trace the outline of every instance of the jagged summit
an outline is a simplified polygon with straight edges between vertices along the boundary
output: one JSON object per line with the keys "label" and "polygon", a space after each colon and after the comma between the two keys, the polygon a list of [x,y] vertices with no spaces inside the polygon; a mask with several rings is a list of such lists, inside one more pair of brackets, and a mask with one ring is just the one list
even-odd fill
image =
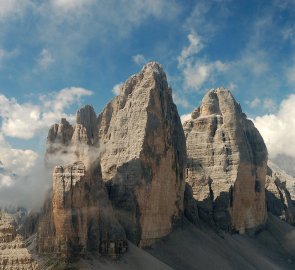
{"label": "jagged summit", "polygon": [[101,155],[102,175],[108,186],[111,199],[116,210],[120,222],[122,223],[130,240],[142,246],[146,246],[171,232],[174,222],[181,217],[183,208],[184,168],[186,156],[184,136],[176,106],[173,102],[171,91],[168,85],[165,73],[158,63],[152,62],[145,65],[139,73],[130,77],[122,86],[121,94],[113,99],[105,108],[98,118],[99,137],[97,141],[106,148]]}
{"label": "jagged summit", "polygon": [[156,74],[157,75],[163,75],[167,76],[166,75],[164,71],[163,66],[157,62],[153,61],[152,62],[148,62],[148,63],[144,65],[141,71],[142,73],[146,75],[152,73]]}
{"label": "jagged summit", "polygon": [[195,119],[199,117],[204,117],[212,115],[222,115],[230,113],[230,114],[235,115],[240,115],[242,112],[239,102],[238,104],[229,89],[227,89],[222,87],[219,88],[210,89],[205,95],[202,100],[201,105],[201,106],[197,108],[192,112],[191,117],[193,119]]}
{"label": "jagged summit", "polygon": [[143,66],[143,67],[139,73],[133,75],[121,86],[119,95],[127,97],[130,93],[131,94],[134,89],[136,89],[140,91],[144,91],[148,90],[151,85],[154,85],[157,90],[159,91],[163,91],[163,89],[168,89],[168,90],[171,95],[171,89],[168,87],[167,78],[163,68],[159,63],[155,62],[150,62]]}

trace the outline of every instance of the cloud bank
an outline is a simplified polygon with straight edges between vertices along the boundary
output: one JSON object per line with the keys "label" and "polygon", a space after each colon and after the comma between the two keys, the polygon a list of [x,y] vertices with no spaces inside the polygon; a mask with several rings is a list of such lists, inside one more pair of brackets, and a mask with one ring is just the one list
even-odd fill
{"label": "cloud bank", "polygon": [[80,103],[82,97],[88,96],[93,94],[93,92],[84,88],[72,87],[63,89],[58,92],[40,96],[38,104],[26,103],[19,103],[15,98],[8,98],[0,93],[0,117],[1,121],[0,138],[0,206],[15,205],[20,205],[31,209],[41,207],[46,191],[51,187],[51,172],[44,166],[44,154],[36,152],[30,149],[18,149],[14,147],[7,142],[7,137],[11,137],[26,140],[36,137],[42,130],[45,131],[52,124],[59,121],[62,116],[70,120],[74,120],[75,116],[65,112],[74,104]]}
{"label": "cloud bank", "polygon": [[59,121],[59,118],[66,117],[71,120],[75,117],[72,115],[68,115],[64,112],[73,104],[78,103],[83,96],[89,96],[93,94],[93,92],[84,88],[73,87],[69,88],[65,88],[58,92],[40,96],[40,103],[36,105],[31,103],[24,103],[22,104],[18,103],[16,99],[12,98],[8,98],[0,93],[0,116],[2,120],[1,133],[6,136],[22,139],[31,139],[41,130],[48,127],[53,123]]}
{"label": "cloud bank", "polygon": [[270,158],[274,158],[279,155],[285,155],[295,157],[295,105],[295,94],[292,94],[287,98],[282,101],[280,105],[277,113],[273,114],[268,114],[261,116],[257,117],[253,120],[255,125],[258,129],[263,137],[265,142],[268,149]]}

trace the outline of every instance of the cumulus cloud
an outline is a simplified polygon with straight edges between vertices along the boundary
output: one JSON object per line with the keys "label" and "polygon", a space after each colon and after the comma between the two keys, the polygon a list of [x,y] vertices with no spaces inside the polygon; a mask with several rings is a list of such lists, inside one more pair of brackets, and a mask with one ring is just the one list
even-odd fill
{"label": "cumulus cloud", "polygon": [[140,66],[145,64],[147,61],[144,55],[140,54],[139,54],[132,56],[133,62]]}
{"label": "cumulus cloud", "polygon": [[47,69],[54,61],[54,59],[52,55],[48,49],[44,48],[41,52],[39,57],[38,59],[38,63],[42,70],[43,69]]}
{"label": "cumulus cloud", "polygon": [[[22,203],[27,203],[22,206],[27,206],[33,203],[32,197],[32,193],[35,187],[44,186],[45,175],[43,173],[43,179],[40,174],[36,178],[35,172],[40,169],[43,168],[41,163],[37,165],[38,154],[32,150],[26,149],[17,149],[13,148],[10,144],[6,142],[4,136],[0,132],[0,202],[1,206],[10,204],[11,203],[18,203],[18,200],[23,200]],[[23,191],[28,189],[32,190],[29,197],[24,198]],[[43,195],[43,189],[39,188],[38,192]],[[16,190],[21,190],[20,192],[16,192]]]}
{"label": "cumulus cloud", "polygon": [[40,104],[36,105],[31,103],[24,103],[22,104],[18,103],[16,99],[12,98],[10,99],[0,93],[0,116],[2,119],[1,132],[6,136],[24,139],[29,139],[34,137],[39,130],[46,128],[53,123],[59,121],[60,117],[74,118],[70,115],[67,115],[64,111],[73,104],[80,101],[83,96],[88,96],[94,94],[89,90],[76,87],[62,89],[59,93],[45,95],[40,97]]}
{"label": "cumulus cloud", "polygon": [[119,95],[122,87],[123,85],[123,83],[121,82],[117,84],[113,87],[112,92],[114,95]]}
{"label": "cumulus cloud", "polygon": [[186,88],[190,88],[195,90],[198,91],[204,83],[212,78],[215,74],[219,72],[223,72],[227,69],[227,65],[218,60],[218,61],[213,62],[209,62],[197,61],[193,63],[191,62],[186,63],[185,66],[182,71],[183,73],[184,80],[185,86]]}
{"label": "cumulus cloud", "polygon": [[[34,152],[30,150],[25,150],[9,148],[0,150],[0,158],[2,158],[3,151],[5,151],[5,155],[9,156],[4,160],[2,169],[0,172],[0,203],[1,207],[10,206],[8,205],[22,206],[30,209],[34,208],[38,210],[42,207],[46,193],[52,185],[50,172],[44,165],[44,160],[43,156],[39,156]],[[20,168],[19,171],[16,167],[12,167],[12,163]]]}
{"label": "cumulus cloud", "polygon": [[268,149],[271,158],[275,157],[281,154],[290,156],[295,158],[295,130],[292,128],[295,127],[295,95],[292,94],[280,104],[279,111],[275,114],[267,114],[263,116],[256,117],[254,120],[254,124],[258,129],[263,137]]}
{"label": "cumulus cloud", "polygon": [[15,149],[9,146],[2,148],[0,148],[0,155],[2,164],[5,169],[19,176],[26,176],[34,164],[38,156],[34,151],[30,150]]}
{"label": "cumulus cloud", "polygon": [[201,41],[201,38],[195,33],[191,33],[188,35],[189,45],[186,47],[184,47],[179,57],[178,56],[178,61],[180,65],[185,63],[186,60],[192,56],[195,55],[200,52],[203,47],[203,45]]}
{"label": "cumulus cloud", "polygon": [[11,146],[7,141],[5,136],[8,136],[23,139],[29,139],[34,137],[40,131],[47,128],[53,123],[59,121],[61,117],[65,117],[73,121],[74,115],[65,114],[65,110],[75,103],[80,101],[83,96],[88,96],[94,93],[86,89],[75,87],[63,89],[57,93],[53,93],[41,96],[38,104],[26,103],[18,103],[16,99],[12,98],[10,99],[5,96],[0,94],[0,115],[2,122],[0,134],[0,205],[3,206],[10,204],[24,206],[29,208],[42,206],[45,195],[51,185],[51,181],[50,170],[44,166],[44,155],[36,152],[30,149],[18,149]]}
{"label": "cumulus cloud", "polygon": [[227,71],[228,65],[224,63],[219,60],[210,62],[198,58],[198,54],[202,49],[204,47],[199,36],[195,33],[190,33],[188,36],[189,45],[183,48],[179,57],[178,58],[178,67],[181,71],[183,76],[184,84],[185,88],[194,89],[192,90],[198,91],[205,82],[213,78],[216,73]]}

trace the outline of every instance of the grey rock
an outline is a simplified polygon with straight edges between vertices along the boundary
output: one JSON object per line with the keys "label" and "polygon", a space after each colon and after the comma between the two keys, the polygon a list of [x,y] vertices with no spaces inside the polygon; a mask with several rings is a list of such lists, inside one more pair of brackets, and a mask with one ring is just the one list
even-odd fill
{"label": "grey rock", "polygon": [[118,219],[125,229],[128,239],[141,246],[148,246],[158,239],[170,233],[175,223],[181,218],[183,213],[184,173],[186,157],[185,139],[177,109],[172,99],[172,94],[162,67],[158,63],[152,62],[144,66],[141,72],[131,77],[123,84],[120,94],[112,100],[98,117],[99,143],[103,150],[101,154],[102,178],[107,184],[110,196]]}
{"label": "grey rock", "polygon": [[200,217],[209,223],[215,225],[224,230],[235,230],[243,233],[247,230],[257,228],[264,224],[266,220],[265,189],[264,191],[266,173],[267,151],[263,139],[251,121],[247,119],[240,106],[229,91],[222,88],[218,88],[209,91],[202,100],[202,105],[193,112],[190,120],[186,121],[183,125],[186,138],[187,150],[187,162],[186,181],[191,186],[194,197],[198,204]]}
{"label": "grey rock", "polygon": [[279,217],[283,220],[291,224],[295,224],[295,207],[292,201],[292,198],[287,186],[287,183],[290,182],[294,183],[295,179],[287,174],[283,171],[278,168],[275,164],[270,161],[268,163],[268,169],[266,179],[266,192],[267,210],[273,214]]}

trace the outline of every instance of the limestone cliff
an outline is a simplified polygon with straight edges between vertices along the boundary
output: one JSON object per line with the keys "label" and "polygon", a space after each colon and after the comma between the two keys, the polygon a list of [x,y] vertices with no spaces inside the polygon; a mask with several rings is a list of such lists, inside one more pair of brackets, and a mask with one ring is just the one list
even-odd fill
{"label": "limestone cliff", "polygon": [[283,220],[291,224],[295,224],[295,205],[293,204],[291,196],[287,184],[294,183],[295,181],[294,179],[283,171],[279,169],[276,165],[269,161],[268,163],[268,167],[266,179],[266,193],[267,209],[273,214],[279,217]]}
{"label": "limestone cliff", "polygon": [[40,221],[38,236],[38,249],[40,253],[53,252],[58,254],[62,257],[69,258],[84,254],[88,251],[98,251],[102,254],[115,257],[119,254],[125,252],[127,244],[125,234],[123,229],[114,217],[111,204],[108,199],[105,186],[101,179],[100,167],[88,168],[81,162],[77,162],[67,166],[57,166],[54,171],[53,176],[53,188],[52,201],[45,212],[49,213]]}
{"label": "limestone cliff", "polygon": [[6,213],[1,212],[0,215],[0,269],[7,269],[16,270],[20,269],[27,270],[35,270],[40,269],[37,263],[33,259],[31,255],[26,247],[22,237],[16,232],[14,221],[13,217]]}
{"label": "limestone cliff", "polygon": [[98,139],[100,144],[104,149],[101,155],[101,163],[103,180],[107,182],[109,194],[120,222],[125,228],[128,238],[141,246],[146,246],[171,232],[173,225],[181,216],[183,211],[184,175],[186,157],[185,140],[179,116],[175,104],[173,103],[171,90],[167,82],[166,76],[161,66],[154,61],[144,66],[140,73],[134,75],[123,84],[119,95],[110,102],[98,117]]}
{"label": "limestone cliff", "polygon": [[239,105],[228,90],[221,88],[210,90],[203,99],[201,106],[192,112],[191,119],[183,124],[186,140],[188,161],[187,159],[186,181],[191,186],[194,198],[198,202],[199,214],[201,218],[226,230],[236,230],[242,233],[246,230],[255,228],[263,225],[266,219],[265,192],[265,183],[267,160],[267,150],[263,140],[258,131],[242,111]]}
{"label": "limestone cliff", "polygon": [[[111,101],[97,118],[93,109],[88,105],[77,112],[77,125],[71,125],[64,119],[49,130],[48,138],[46,160],[53,165],[72,163],[78,161],[94,162],[92,160],[100,160],[102,171],[102,178],[107,187],[109,198],[112,202],[116,217],[125,230],[128,238],[135,243],[141,246],[146,246],[171,232],[173,226],[181,217],[183,212],[184,176],[186,157],[185,139],[177,109],[172,99],[172,94],[162,67],[154,61],[145,65],[141,72],[131,77],[123,84],[120,94]],[[54,182],[60,182],[69,169],[64,167],[55,169]],[[53,207],[57,206],[56,202],[62,199],[63,195],[57,195],[57,185],[53,186]],[[91,172],[86,168],[84,179],[91,178]],[[58,228],[58,223],[68,223],[63,219],[59,218],[54,227]],[[58,212],[53,209],[52,213],[56,216]],[[59,190],[61,194],[69,191]],[[71,194],[75,194],[72,189]]]}
{"label": "limestone cliff", "polygon": [[109,255],[114,257],[126,251],[127,243],[125,233],[123,229],[114,216],[111,202],[109,201],[107,191],[101,175],[101,170],[99,160],[99,149],[93,145],[96,126],[96,114],[91,106],[86,106],[77,112],[77,124],[72,126],[64,118],[60,123],[51,127],[48,134],[46,160],[50,166],[59,165],[54,167],[52,195],[46,201],[38,226],[38,251],[41,253],[54,253],[65,258],[73,258],[84,254],[88,251],[97,251],[101,254]]}

